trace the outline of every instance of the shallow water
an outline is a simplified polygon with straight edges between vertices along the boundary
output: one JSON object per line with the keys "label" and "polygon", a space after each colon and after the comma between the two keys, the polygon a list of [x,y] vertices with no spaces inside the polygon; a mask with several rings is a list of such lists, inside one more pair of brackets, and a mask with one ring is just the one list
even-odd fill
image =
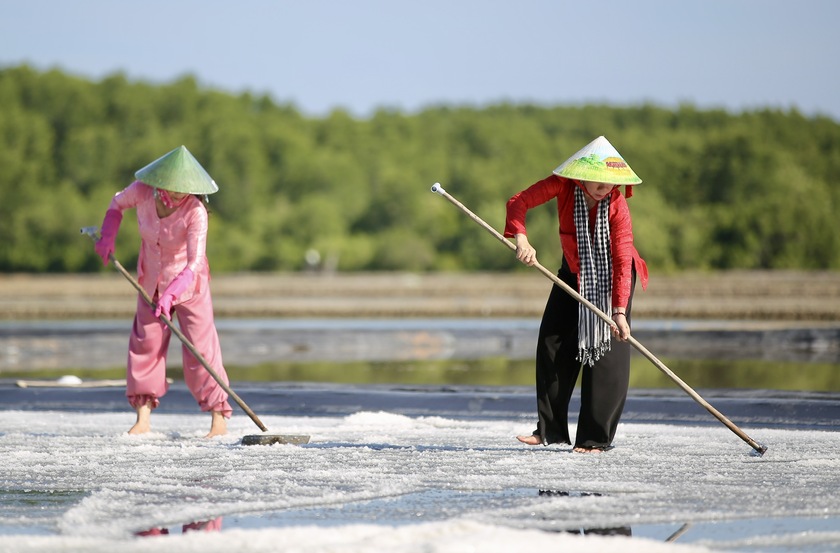
{"label": "shallow water", "polygon": [[[218,321],[225,364],[232,378],[240,380],[363,383],[529,385],[533,382],[533,353],[538,321],[526,319],[357,319],[323,320],[231,319]],[[741,321],[641,321],[634,323],[634,337],[692,386],[707,388],[757,388],[812,391],[840,391],[840,325],[762,323]],[[130,321],[29,321],[13,323],[0,321],[0,376],[20,378],[56,378],[67,372],[89,378],[123,378]],[[639,388],[670,388],[674,384],[634,349],[631,386]],[[170,376],[180,378],[180,345],[174,337],[170,345]]]}

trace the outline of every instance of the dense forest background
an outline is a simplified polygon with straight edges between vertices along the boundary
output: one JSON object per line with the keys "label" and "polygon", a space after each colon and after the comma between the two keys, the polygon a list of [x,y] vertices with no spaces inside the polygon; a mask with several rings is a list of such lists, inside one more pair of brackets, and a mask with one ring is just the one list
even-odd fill
{"label": "dense forest background", "polygon": [[[234,95],[201,87],[190,75],[163,86],[131,81],[119,73],[95,82],[56,71],[41,72],[22,66],[0,69],[0,272],[85,272],[103,270],[90,242],[78,234],[81,226],[99,225],[112,195],[132,182],[135,171],[183,143],[218,182],[221,191],[211,197],[211,226],[208,251],[213,271],[296,271],[305,267],[306,252],[319,251],[321,262],[343,271],[506,271],[520,267],[509,252],[452,205],[429,191],[435,181],[493,226],[502,229],[507,198],[550,173],[552,169],[599,134],[607,136],[643,180],[630,200],[637,246],[653,271],[744,269],[840,269],[840,123],[826,117],[806,117],[795,111],[764,110],[734,114],[720,110],[699,110],[687,104],[673,111],[649,105],[633,107],[544,107],[502,104],[483,108],[435,106],[410,114],[384,109],[362,119],[337,110],[322,118],[305,117],[292,105],[277,104],[268,96]],[[554,267],[561,259],[553,203],[529,214],[529,234],[544,266]],[[132,212],[124,218],[115,254],[128,267],[136,262],[139,238]]]}

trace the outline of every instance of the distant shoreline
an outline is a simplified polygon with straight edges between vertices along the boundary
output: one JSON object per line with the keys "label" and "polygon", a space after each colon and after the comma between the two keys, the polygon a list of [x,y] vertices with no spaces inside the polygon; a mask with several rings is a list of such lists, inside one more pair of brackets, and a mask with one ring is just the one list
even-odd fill
{"label": "distant shoreline", "polygon": [[[308,273],[251,273],[214,275],[211,283],[216,316],[220,318],[468,318],[540,318],[552,283],[537,272],[522,271],[513,273],[344,273],[330,274]],[[770,271],[733,271],[714,273],[687,273],[670,276],[651,276],[647,292],[637,285],[633,316],[638,319],[668,319],[815,322],[840,322],[840,272]],[[133,317],[136,295],[130,284],[118,273],[105,272],[90,274],[0,274],[0,320],[105,319]]]}

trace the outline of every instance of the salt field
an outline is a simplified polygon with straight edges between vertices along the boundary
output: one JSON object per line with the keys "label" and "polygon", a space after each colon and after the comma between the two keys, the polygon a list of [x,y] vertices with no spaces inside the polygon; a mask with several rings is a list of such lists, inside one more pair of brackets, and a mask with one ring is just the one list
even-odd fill
{"label": "salt field", "polygon": [[707,399],[768,450],[762,457],[685,395],[674,391],[633,390],[612,451],[602,454],[574,454],[568,446],[531,447],[518,444],[513,436],[533,429],[533,391],[526,387],[390,386],[232,383],[273,433],[309,434],[309,445],[240,446],[241,436],[260,432],[251,420],[236,408],[227,436],[204,440],[210,416],[198,413],[182,383],[176,382],[153,416],[153,433],[138,437],[124,434],[134,421],[120,387],[83,389],[20,388],[9,380],[0,382],[0,454],[4,463],[0,496],[0,548],[4,551],[147,551],[150,547],[173,551],[406,551],[518,551],[534,548],[581,551],[664,552],[697,551],[840,552],[840,396],[834,393],[704,392]]}
{"label": "salt field", "polygon": [[[107,380],[124,361],[128,321],[36,321],[0,323],[0,454],[4,462],[0,491],[0,552],[147,551],[150,547],[167,551],[434,552],[507,552],[537,548],[624,553],[665,551],[840,552],[840,408],[838,326],[712,321],[640,321],[634,334],[655,351],[699,361],[680,366],[701,382],[727,382],[728,387],[698,389],[702,396],[768,451],[762,456],[669,381],[654,388],[632,387],[613,450],[603,454],[575,454],[569,446],[531,447],[517,443],[515,435],[533,431],[535,404],[530,361],[537,322],[523,319],[306,320],[224,319],[218,322],[227,364],[236,367],[232,386],[273,433],[310,435],[308,445],[243,446],[241,437],[261,433],[252,420],[235,405],[227,436],[204,440],[209,424],[177,377],[152,419],[152,433],[140,437],[124,434],[135,420],[119,380]],[[90,387],[60,387],[55,378],[85,368],[84,379],[103,379]],[[174,376],[180,363],[179,345],[174,339],[169,352]],[[263,365],[280,359],[294,364],[284,372]]]}

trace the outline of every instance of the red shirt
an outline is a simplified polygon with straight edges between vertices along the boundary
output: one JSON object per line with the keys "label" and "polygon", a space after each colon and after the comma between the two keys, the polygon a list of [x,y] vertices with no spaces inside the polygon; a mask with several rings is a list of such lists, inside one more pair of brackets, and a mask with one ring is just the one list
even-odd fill
{"label": "red shirt", "polygon": [[[526,215],[528,210],[556,198],[558,213],[560,239],[564,257],[573,273],[579,274],[579,262],[576,232],[574,221],[574,193],[576,186],[581,186],[575,181],[558,176],[551,175],[512,197],[507,204],[507,216],[504,236],[510,238],[518,234],[526,234]],[[626,307],[629,301],[633,264],[644,289],[648,281],[648,272],[646,264],[634,247],[630,213],[626,200],[617,187],[610,193],[611,199],[609,213],[610,236],[613,267],[612,307]],[[597,203],[590,211],[590,220],[597,211]]]}

